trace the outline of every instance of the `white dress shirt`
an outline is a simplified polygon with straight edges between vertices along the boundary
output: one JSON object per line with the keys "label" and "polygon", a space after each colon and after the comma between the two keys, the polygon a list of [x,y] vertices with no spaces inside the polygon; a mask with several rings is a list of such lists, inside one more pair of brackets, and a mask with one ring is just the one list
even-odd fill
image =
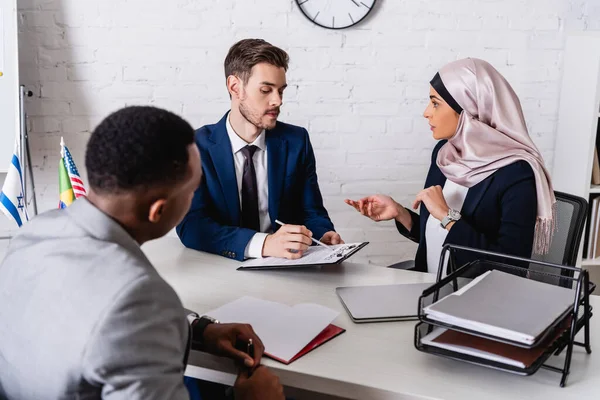
{"label": "white dress shirt", "polygon": [[[448,231],[440,225],[441,221],[430,215],[427,221],[425,234],[427,249],[427,269],[429,273],[437,274],[442,250]],[[463,205],[468,192],[468,188],[459,185],[447,179],[443,188],[443,194],[449,208],[461,211]],[[447,265],[447,257],[444,267]]]}
{"label": "white dress shirt", "polygon": [[253,145],[258,147],[253,156],[253,161],[256,175],[258,195],[259,213],[259,219],[261,232],[256,233],[252,238],[246,247],[244,254],[246,258],[262,258],[262,251],[264,243],[268,234],[272,232],[272,228],[268,206],[269,199],[268,186],[267,157],[267,150],[265,133],[264,129],[253,143],[248,143],[236,134],[232,126],[228,115],[226,123],[226,128],[232,147],[232,151],[234,158],[237,185],[240,205],[242,204],[241,194],[242,186],[243,170],[245,158],[241,150],[248,145]]}

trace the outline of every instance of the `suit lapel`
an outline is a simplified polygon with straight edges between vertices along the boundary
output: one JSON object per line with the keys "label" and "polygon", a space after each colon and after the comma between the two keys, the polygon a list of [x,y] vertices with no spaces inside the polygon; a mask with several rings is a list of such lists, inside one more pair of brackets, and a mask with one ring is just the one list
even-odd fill
{"label": "suit lapel", "polygon": [[274,231],[275,229],[275,221],[278,217],[279,208],[283,190],[284,180],[286,175],[287,153],[287,142],[279,137],[275,132],[271,131],[266,132],[268,181],[269,205],[269,214]]}
{"label": "suit lapel", "polygon": [[482,199],[489,186],[494,178],[494,174],[469,189],[462,209],[462,214],[470,216],[474,214],[476,208]]}
{"label": "suit lapel", "polygon": [[240,204],[234,162],[231,145],[226,128],[226,123],[227,113],[219,123],[209,138],[209,140],[213,142],[209,153],[212,159],[215,169],[229,213],[231,217],[231,223],[238,226],[240,219]]}
{"label": "suit lapel", "polygon": [[[444,187],[446,180],[446,178],[441,171],[436,165],[434,169],[432,167],[426,179],[425,188],[438,185]],[[421,232],[425,233],[426,224],[430,214],[428,210],[422,202],[420,209],[420,214]]]}
{"label": "suit lapel", "polygon": [[[494,174],[468,190],[461,212],[464,215],[472,215],[483,197],[489,186],[494,178]],[[435,168],[427,178],[425,187],[428,187],[438,185],[444,187],[446,180],[446,178],[438,168]],[[421,218],[421,221],[425,221],[429,215],[429,213],[426,207],[422,206],[421,211],[425,218]]]}
{"label": "suit lapel", "polygon": [[[468,190],[461,212],[461,215],[472,216],[494,178],[494,174]],[[428,187],[438,185],[444,187],[447,178],[442,174],[440,170],[436,168],[427,178],[425,187]],[[421,216],[420,220],[421,224],[421,232],[425,232],[425,225],[430,214],[426,207],[421,203],[420,212]]]}

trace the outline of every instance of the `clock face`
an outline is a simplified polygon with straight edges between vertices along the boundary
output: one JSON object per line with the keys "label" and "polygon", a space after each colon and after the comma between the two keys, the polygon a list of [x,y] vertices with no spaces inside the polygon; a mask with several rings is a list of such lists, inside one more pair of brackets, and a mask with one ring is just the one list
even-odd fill
{"label": "clock face", "polygon": [[352,26],[356,24],[366,17],[375,5],[376,0],[296,0],[299,7],[305,16],[314,23],[322,27],[330,29],[342,29]]}

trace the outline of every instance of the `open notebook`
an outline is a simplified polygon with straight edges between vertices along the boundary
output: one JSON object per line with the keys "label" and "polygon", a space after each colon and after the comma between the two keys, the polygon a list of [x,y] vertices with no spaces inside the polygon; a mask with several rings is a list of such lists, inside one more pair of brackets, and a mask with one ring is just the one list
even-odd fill
{"label": "open notebook", "polygon": [[217,319],[223,323],[249,323],[265,345],[265,355],[282,363],[288,364],[324,343],[344,332],[343,329],[330,323],[338,316],[338,312],[316,304],[299,304],[292,307],[279,303],[246,296],[204,314]]}
{"label": "open notebook", "polygon": [[305,252],[301,258],[294,260],[289,260],[284,258],[270,257],[255,259],[244,262],[237,270],[249,270],[274,269],[308,267],[315,266],[338,264],[344,261],[366,246],[368,242],[352,243],[338,245],[334,245],[330,246],[334,251],[322,246],[312,246]]}

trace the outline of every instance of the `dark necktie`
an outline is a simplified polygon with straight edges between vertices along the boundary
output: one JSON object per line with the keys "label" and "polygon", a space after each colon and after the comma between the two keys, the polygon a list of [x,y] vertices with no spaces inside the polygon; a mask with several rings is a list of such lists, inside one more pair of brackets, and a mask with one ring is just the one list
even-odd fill
{"label": "dark necktie", "polygon": [[258,231],[260,231],[259,208],[258,199],[257,180],[253,160],[253,156],[258,148],[253,145],[249,145],[241,149],[241,150],[245,158],[242,181],[242,206],[242,227]]}

